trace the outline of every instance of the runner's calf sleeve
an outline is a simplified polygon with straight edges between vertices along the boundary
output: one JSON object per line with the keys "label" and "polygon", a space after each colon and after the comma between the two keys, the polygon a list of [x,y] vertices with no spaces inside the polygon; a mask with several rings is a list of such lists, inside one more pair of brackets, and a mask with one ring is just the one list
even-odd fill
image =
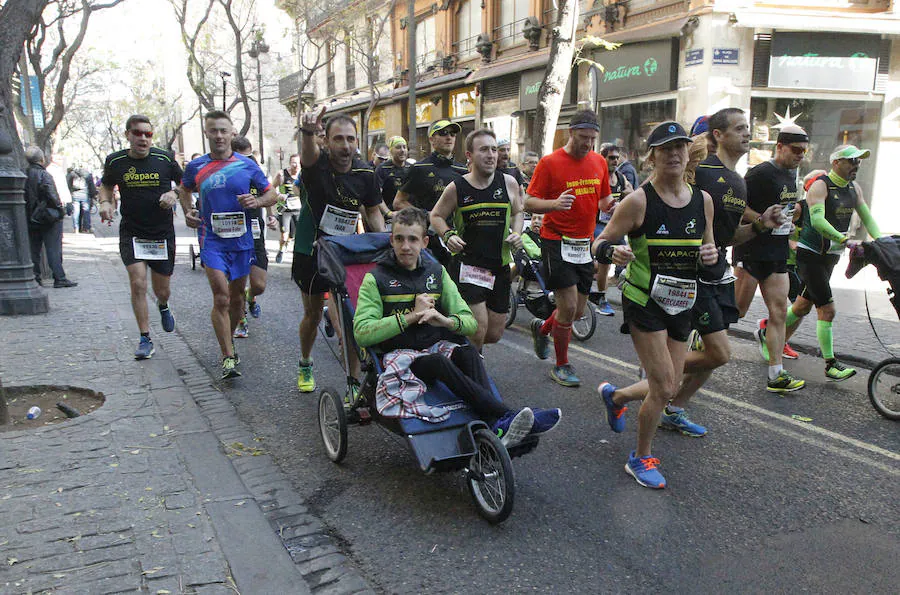
{"label": "runner's calf sleeve", "polygon": [[826,360],[834,359],[833,346],[833,336],[832,327],[833,323],[829,321],[817,320],[816,331],[817,337],[823,357]]}
{"label": "runner's calf sleeve", "polygon": [[550,334],[554,327],[556,320],[557,309],[554,309],[551,315],[546,319],[541,327],[540,332],[541,334],[546,336]]}
{"label": "runner's calf sleeve", "polygon": [[864,203],[857,206],[856,210],[859,215],[861,220],[870,236],[874,239],[877,239],[881,237],[881,233],[870,212],[869,207]]}
{"label": "runner's calf sleeve", "polygon": [[830,240],[841,243],[845,240],[845,236],[831,225],[827,220],[825,216],[825,207],[824,203],[818,203],[809,207],[811,226],[823,236]]}
{"label": "runner's calf sleeve", "polygon": [[797,323],[802,320],[803,316],[797,316],[793,311],[792,306],[787,308],[787,312],[785,324],[786,328],[791,328]]}
{"label": "runner's calf sleeve", "polygon": [[552,334],[554,341],[554,346],[556,357],[556,366],[562,366],[568,364],[568,347],[572,331],[572,324],[564,325],[558,323],[554,325]]}

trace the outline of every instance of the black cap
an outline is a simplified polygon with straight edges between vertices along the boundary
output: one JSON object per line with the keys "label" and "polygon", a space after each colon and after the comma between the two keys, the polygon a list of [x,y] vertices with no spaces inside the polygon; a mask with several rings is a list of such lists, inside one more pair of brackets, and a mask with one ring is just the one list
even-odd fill
{"label": "black cap", "polygon": [[668,121],[660,124],[651,132],[647,139],[647,147],[651,148],[659,146],[678,140],[682,140],[687,142],[691,142],[691,138],[682,126],[676,122],[672,121]]}

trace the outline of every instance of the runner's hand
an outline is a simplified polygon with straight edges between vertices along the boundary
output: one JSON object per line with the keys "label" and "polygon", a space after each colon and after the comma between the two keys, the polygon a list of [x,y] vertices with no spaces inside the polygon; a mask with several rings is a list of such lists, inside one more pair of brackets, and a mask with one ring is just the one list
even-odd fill
{"label": "runner's hand", "polygon": [[106,222],[112,222],[114,217],[115,207],[111,202],[102,202],[98,209],[101,221]]}
{"label": "runner's hand", "polygon": [[703,265],[708,266],[714,265],[718,261],[719,253],[714,243],[702,244],[700,250],[700,259]]}
{"label": "runner's hand", "polygon": [[523,248],[523,243],[521,238],[518,233],[512,232],[506,237],[504,241],[512,246],[515,250],[519,250]]}
{"label": "runner's hand", "polygon": [[252,209],[259,208],[260,204],[259,203],[258,197],[248,193],[249,194],[241,194],[237,196],[237,198],[243,208],[248,209],[246,208]]}
{"label": "runner's hand", "polygon": [[435,307],[435,300],[431,295],[423,293],[416,296],[414,310],[414,312],[420,313]]}
{"label": "runner's hand", "polygon": [[457,235],[453,235],[445,242],[447,246],[451,253],[456,254],[460,253],[466,248],[466,243]]}
{"label": "runner's hand", "polygon": [[275,216],[271,215],[270,214],[267,218],[267,228],[272,230],[276,230],[278,227],[278,220]]}
{"label": "runner's hand", "polygon": [[444,316],[434,308],[430,308],[422,313],[419,324],[427,324],[431,326],[438,327],[451,328],[454,326],[454,322],[448,318]]}
{"label": "runner's hand", "polygon": [[613,264],[620,266],[625,266],[636,258],[630,247],[626,245],[616,245],[613,251],[612,258]]}
{"label": "runner's hand", "polygon": [[556,199],[554,209],[552,210],[570,210],[574,202],[575,197],[570,190],[566,190]]}
{"label": "runner's hand", "polygon": [[202,221],[199,215],[199,211],[196,209],[192,209],[185,214],[185,221],[188,227],[193,228],[198,228]]}
{"label": "runner's hand", "polygon": [[160,196],[159,202],[160,208],[165,209],[172,209],[177,201],[177,194],[175,190],[170,190]]}
{"label": "runner's hand", "polygon": [[308,132],[315,132],[323,126],[322,120],[327,108],[323,105],[321,109],[317,111],[310,111],[303,114],[301,122],[301,127]]}
{"label": "runner's hand", "polygon": [[761,215],[761,219],[764,225],[769,229],[775,229],[784,223],[786,219],[783,211],[783,207],[779,204],[774,204],[767,208]]}

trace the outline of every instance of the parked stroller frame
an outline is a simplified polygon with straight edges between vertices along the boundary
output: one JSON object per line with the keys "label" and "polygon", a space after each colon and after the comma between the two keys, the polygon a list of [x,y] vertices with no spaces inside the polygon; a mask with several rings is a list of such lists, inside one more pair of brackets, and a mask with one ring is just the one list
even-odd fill
{"label": "parked stroller frame", "polygon": [[[440,381],[428,389],[423,397],[429,405],[442,405],[451,411],[450,419],[439,423],[430,423],[419,419],[386,417],[377,412],[375,390],[378,378],[382,371],[380,359],[373,349],[359,349],[353,336],[353,317],[360,284],[366,272],[372,268],[377,257],[389,248],[389,233],[371,233],[340,237],[324,237],[317,241],[319,274],[325,278],[336,303],[335,311],[328,311],[329,322],[342,330],[343,339],[340,343],[343,357],[346,362],[351,349],[356,349],[360,359],[363,376],[359,389],[360,399],[349,411],[343,407],[343,392],[327,387],[319,393],[318,425],[327,456],[335,463],[340,463],[348,453],[348,427],[352,425],[366,425],[374,421],[393,433],[404,437],[422,472],[462,471],[471,495],[481,516],[493,524],[503,522],[512,511],[515,495],[515,480],[511,458],[523,455],[533,450],[539,442],[538,436],[529,436],[520,443],[507,448],[484,421],[479,418]],[[357,381],[348,374],[345,379],[348,390]],[[497,390],[491,380],[491,388],[496,394]]]}

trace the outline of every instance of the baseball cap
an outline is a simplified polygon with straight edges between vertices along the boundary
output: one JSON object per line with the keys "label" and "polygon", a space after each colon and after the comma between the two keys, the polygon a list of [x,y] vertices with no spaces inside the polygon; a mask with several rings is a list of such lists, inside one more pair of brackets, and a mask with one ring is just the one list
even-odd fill
{"label": "baseball cap", "polygon": [[690,143],[692,139],[687,133],[681,125],[673,121],[668,121],[660,124],[651,132],[647,139],[647,144],[648,148],[657,147],[674,141],[681,140]]}
{"label": "baseball cap", "polygon": [[870,157],[870,151],[868,150],[860,149],[853,145],[841,145],[835,148],[834,152],[830,155],[830,161],[833,161],[841,159],[852,159],[856,158],[861,159],[866,159]]}
{"label": "baseball cap", "polygon": [[461,126],[458,124],[445,119],[433,122],[429,129],[428,136],[431,137],[436,133],[440,131],[448,128],[452,128],[455,134],[459,134],[461,131]]}
{"label": "baseball cap", "polygon": [[510,140],[506,138],[500,138],[502,139],[498,139],[497,144],[498,148],[504,146],[509,146],[510,144]]}
{"label": "baseball cap", "polygon": [[704,115],[697,118],[693,124],[690,132],[690,136],[693,137],[708,131],[709,129],[709,116]]}
{"label": "baseball cap", "polygon": [[401,136],[393,136],[388,140],[388,144],[389,148],[393,148],[396,144],[407,144],[407,141]]}

